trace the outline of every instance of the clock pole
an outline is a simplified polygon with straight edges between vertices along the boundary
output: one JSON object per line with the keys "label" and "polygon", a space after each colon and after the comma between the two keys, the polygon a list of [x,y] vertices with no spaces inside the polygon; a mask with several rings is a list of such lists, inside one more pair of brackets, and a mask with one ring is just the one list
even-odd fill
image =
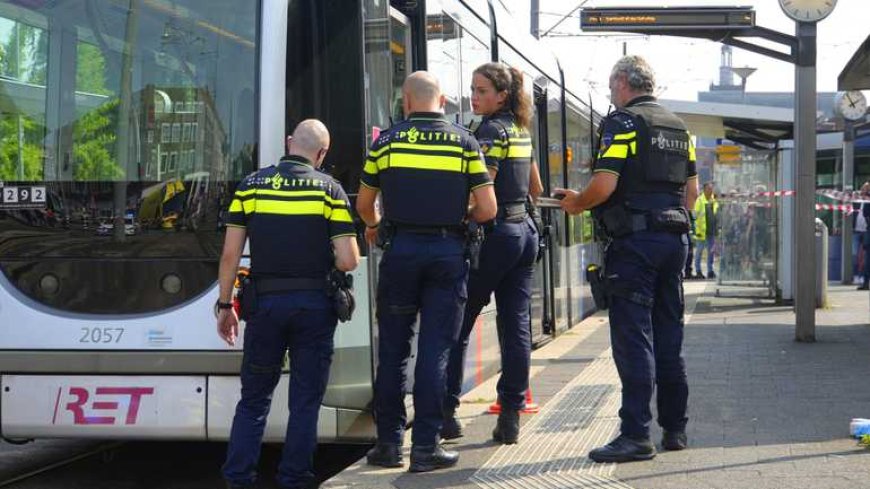
{"label": "clock pole", "polygon": [[[843,177],[843,183],[842,187],[844,192],[852,192],[854,189],[854,126],[852,121],[844,117],[843,142],[843,163],[842,167]],[[850,214],[843,213],[841,258],[842,270],[842,283],[849,285],[853,284],[852,239],[853,230],[851,222]]]}
{"label": "clock pole", "polygon": [[[795,149],[797,176],[796,199],[794,222],[795,226],[794,249],[795,304],[796,320],[795,339],[800,342],[815,342],[816,266],[808,267],[808,263],[816,263],[815,220],[816,158],[816,24],[808,22],[796,22],[796,35],[798,42],[797,61],[795,65]],[[828,277],[820,277],[821,281]]]}

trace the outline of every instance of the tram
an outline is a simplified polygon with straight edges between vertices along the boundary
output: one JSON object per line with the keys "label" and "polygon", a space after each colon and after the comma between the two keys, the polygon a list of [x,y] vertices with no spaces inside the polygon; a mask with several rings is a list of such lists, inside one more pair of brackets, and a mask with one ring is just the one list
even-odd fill
{"label": "tram", "polygon": [[[462,125],[474,124],[468,89],[474,67],[498,59],[523,70],[535,101],[535,149],[545,188],[582,186],[590,177],[592,130],[597,118],[587,87],[567,84],[557,59],[519,29],[498,0],[332,0],[1,0],[0,9],[0,365],[0,432],[8,441],[46,437],[226,440],[239,391],[240,348],[227,348],[216,333],[213,313],[226,210],[236,183],[256,168],[273,164],[282,156],[284,135],[304,118],[319,117],[329,128],[333,139],[325,167],[354,196],[368,143],[401,116],[401,82],[411,70],[428,69],[439,78],[448,100],[446,115]],[[371,441],[375,435],[370,409],[377,339],[373,294],[376,289],[378,252],[371,250],[355,273],[358,309],[352,321],[338,326],[330,382],[320,414],[319,440],[342,443]],[[536,270],[533,300],[533,341],[538,346],[577,323],[594,308],[581,271],[599,256],[589,217],[547,210],[543,216],[551,231],[546,253]],[[471,339],[464,388],[469,389],[498,370],[498,351],[494,309],[485,310]],[[266,439],[282,441],[286,422],[287,372],[275,392]]]}

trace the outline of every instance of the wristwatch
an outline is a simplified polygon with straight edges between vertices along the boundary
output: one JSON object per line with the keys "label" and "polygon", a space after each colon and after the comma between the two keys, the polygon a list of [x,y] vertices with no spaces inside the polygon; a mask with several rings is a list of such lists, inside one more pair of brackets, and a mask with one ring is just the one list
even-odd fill
{"label": "wristwatch", "polygon": [[216,307],[219,309],[231,309],[234,307],[233,306],[232,302],[222,302],[221,303],[219,299],[216,303]]}

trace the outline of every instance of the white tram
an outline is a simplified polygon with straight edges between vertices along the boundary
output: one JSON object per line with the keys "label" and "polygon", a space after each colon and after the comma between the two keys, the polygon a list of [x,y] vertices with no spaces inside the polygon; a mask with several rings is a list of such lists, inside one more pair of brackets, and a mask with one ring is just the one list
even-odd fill
{"label": "white tram", "polygon": [[[0,431],[7,440],[46,437],[226,440],[239,389],[240,349],[228,349],[216,334],[213,313],[224,213],[237,182],[257,167],[275,163],[282,154],[284,133],[304,117],[320,117],[333,133],[327,167],[353,195],[372,134],[401,116],[400,82],[413,69],[429,69],[439,77],[449,101],[446,114],[461,124],[473,124],[468,89],[473,68],[489,60],[502,60],[525,71],[534,90],[537,155],[545,187],[582,185],[589,177],[593,118],[585,88],[567,86],[556,59],[517,29],[498,3],[485,0],[398,1],[374,0],[1,0],[0,5],[0,403]],[[376,279],[377,252],[372,252],[356,271],[358,310],[352,322],[338,327],[330,384],[321,410],[319,434],[321,441],[358,443],[375,437],[370,411],[377,331],[370,298]],[[589,218],[550,211],[544,217],[552,228],[549,251],[537,270],[533,300],[533,339],[538,345],[576,323],[593,308],[581,270],[598,255]],[[499,362],[493,310],[484,313],[468,348],[467,389],[495,372]],[[287,376],[276,391],[266,438],[284,439]]]}

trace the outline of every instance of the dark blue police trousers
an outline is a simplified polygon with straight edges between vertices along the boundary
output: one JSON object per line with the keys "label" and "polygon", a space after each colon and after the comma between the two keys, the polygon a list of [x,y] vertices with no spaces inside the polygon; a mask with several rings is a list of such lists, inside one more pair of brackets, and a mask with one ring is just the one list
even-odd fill
{"label": "dark blue police trousers", "polygon": [[681,355],[684,323],[684,304],[681,272],[685,264],[687,249],[686,235],[647,231],[635,233],[613,241],[606,252],[605,270],[611,291],[609,312],[610,328],[613,357],[622,383],[621,432],[633,438],[648,438],[651,419],[650,401],[655,387],[659,424],[667,431],[685,431],[688,393],[685,365]]}
{"label": "dark blue police trousers", "polygon": [[420,234],[399,231],[393,238],[380,263],[377,299],[378,339],[378,363],[375,387],[375,415],[379,443],[401,444],[407,419],[404,401],[406,390],[406,368],[410,353],[413,328],[419,310],[420,320],[413,390],[415,412],[412,439],[413,444],[419,446],[434,446],[438,441],[442,424],[442,405],[445,388],[445,371],[450,350],[456,340],[467,296],[466,292],[468,267],[465,255],[464,239],[458,237]]}
{"label": "dark blue police trousers", "polygon": [[525,408],[525,393],[528,388],[531,347],[530,312],[532,282],[535,260],[538,250],[538,235],[530,218],[519,223],[497,222],[492,230],[487,233],[482,249],[478,269],[470,272],[468,286],[468,299],[458,341],[452,350],[447,372],[447,392],[444,404],[444,412],[451,412],[459,405],[464,375],[465,359],[470,336],[477,318],[483,307],[487,305],[494,291],[496,301],[498,330],[501,346],[501,374],[497,386],[499,400],[506,409],[519,410]]}
{"label": "dark blue police trousers", "polygon": [[281,373],[285,352],[289,349],[290,372],[289,393],[289,415],[285,440],[277,477],[280,487],[288,489],[302,487],[313,479],[313,455],[316,448],[318,414],[328,381],[333,352],[333,337],[338,320],[329,298],[322,291],[297,291],[259,297],[256,311],[247,322],[244,333],[244,353],[241,371],[241,398],[236,408],[223,473],[227,481],[241,486],[254,484],[264,429],[271,405],[273,392]]}

